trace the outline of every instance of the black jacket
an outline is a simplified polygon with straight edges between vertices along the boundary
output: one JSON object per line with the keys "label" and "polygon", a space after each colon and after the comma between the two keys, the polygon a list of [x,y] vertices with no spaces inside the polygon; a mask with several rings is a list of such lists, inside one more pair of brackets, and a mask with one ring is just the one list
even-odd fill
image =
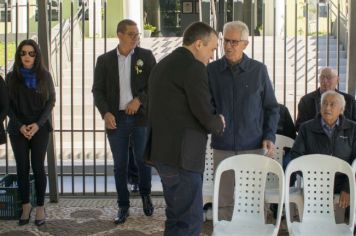
{"label": "black jacket", "polygon": [[1,76],[0,77],[0,144],[2,144],[6,142],[6,135],[3,123],[7,115],[9,106],[8,95],[6,86],[5,82]]}
{"label": "black jacket", "polygon": [[[314,118],[320,111],[320,106],[321,96],[320,89],[318,89],[314,91],[303,96],[300,101],[298,105],[298,114],[295,125],[297,130],[298,131],[301,124],[304,122]],[[344,113],[345,117],[351,120],[356,121],[356,103],[354,97],[350,95],[337,90],[335,91],[337,92],[344,96],[346,104],[345,103],[345,108]]]}
{"label": "black jacket", "polygon": [[[325,133],[321,125],[321,116],[317,114],[317,117],[301,125],[299,132],[290,153],[292,159],[296,158],[302,155],[311,154],[324,154],[334,156],[346,161],[351,165],[356,156],[356,123],[347,119],[343,116],[339,116],[340,123],[335,129],[331,141]],[[346,176],[336,176],[335,185],[335,192],[345,191],[349,191],[349,188]]]}
{"label": "black jacket", "polygon": [[200,61],[196,60],[191,52],[187,49],[183,47],[179,47],[159,62],[153,70],[150,77],[149,84],[149,126],[151,129],[149,141],[149,152],[147,158],[149,162],[166,164],[174,167],[201,173],[204,171],[205,155],[207,140],[207,133],[211,132],[216,134],[222,132],[223,126],[219,115],[214,114],[214,109],[211,103],[211,98],[208,86],[206,67]]}
{"label": "black jacket", "polygon": [[[10,119],[8,126],[8,131],[10,135],[15,135],[19,133],[19,130],[23,124],[27,125],[35,122],[40,127],[46,127],[51,132],[53,128],[52,126],[52,122],[50,119],[50,115],[55,103],[56,98],[54,85],[51,74],[47,71],[44,79],[46,83],[48,94],[48,99],[43,99],[41,95],[35,90],[27,88],[25,84],[21,83],[16,94],[17,95],[9,93],[9,113],[8,115]],[[6,77],[6,82],[9,86],[15,79],[12,72],[10,72]]]}
{"label": "black jacket", "polygon": [[296,138],[296,130],[291,116],[289,111],[287,107],[282,104],[279,104],[279,120],[277,130],[277,134],[286,136],[291,138],[294,139]]}
{"label": "black jacket", "polygon": [[[116,48],[98,57],[94,74],[94,81],[92,89],[95,104],[101,114],[104,118],[105,113],[109,112],[116,116],[119,109],[120,91],[118,60],[117,52],[117,48]],[[147,121],[147,88],[149,75],[156,62],[155,58],[150,50],[147,50],[142,48],[136,47],[131,58],[131,88],[133,97],[138,97],[141,103],[138,113],[138,120],[137,118],[138,125],[145,125]],[[138,62],[139,60],[143,62],[142,67]]]}

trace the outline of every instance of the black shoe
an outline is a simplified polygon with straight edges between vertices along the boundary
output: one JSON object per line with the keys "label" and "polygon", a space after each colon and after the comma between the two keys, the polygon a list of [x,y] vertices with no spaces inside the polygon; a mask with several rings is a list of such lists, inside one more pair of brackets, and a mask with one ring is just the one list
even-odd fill
{"label": "black shoe", "polygon": [[137,193],[139,190],[138,184],[132,184],[131,187],[131,193]]}
{"label": "black shoe", "polygon": [[[41,226],[45,224],[46,223],[45,218],[43,219],[35,219],[34,225],[35,224],[37,226]],[[46,211],[44,207],[44,214],[46,214]]]}
{"label": "black shoe", "polygon": [[129,215],[129,208],[119,208],[117,215],[117,216],[114,221],[115,224],[121,224],[125,222]]}
{"label": "black shoe", "polygon": [[35,220],[35,225],[37,226],[41,226],[45,224],[45,219],[41,219],[43,220]]}
{"label": "black shoe", "polygon": [[143,206],[143,210],[146,216],[150,216],[152,215],[154,210],[150,195],[143,195],[141,196],[142,198]]}
{"label": "black shoe", "polygon": [[22,214],[22,210],[21,209],[21,214],[18,224],[21,226],[28,224],[30,220],[31,214],[33,208],[31,208],[29,214],[28,219],[21,219]]}

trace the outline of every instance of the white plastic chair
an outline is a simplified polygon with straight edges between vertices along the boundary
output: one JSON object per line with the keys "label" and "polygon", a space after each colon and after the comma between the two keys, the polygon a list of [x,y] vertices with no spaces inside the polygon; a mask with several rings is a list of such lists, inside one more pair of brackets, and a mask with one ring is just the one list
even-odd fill
{"label": "white plastic chair", "polygon": [[[274,174],[269,174],[267,178],[266,188],[265,195],[265,203],[278,203],[278,178]],[[276,148],[276,154],[274,158],[277,162],[279,162],[281,166],[283,165],[284,149],[285,147],[292,148],[294,140],[289,137],[276,134],[276,140],[275,144]],[[299,216],[300,220],[303,213],[303,195],[301,187],[301,182],[299,176],[297,180],[297,186],[289,187],[290,195],[290,202],[295,203],[297,207]],[[288,185],[285,186],[288,188]]]}
{"label": "white plastic chair", "polygon": [[[286,191],[285,196],[286,216],[288,229],[290,236],[301,235],[312,235],[329,236],[353,235],[353,225],[355,214],[354,210],[355,196],[355,177],[352,172],[351,166],[346,162],[338,158],[331,156],[319,154],[313,154],[299,157],[290,162],[286,170],[286,185],[289,185],[290,176],[294,172],[301,171],[303,175],[304,189],[304,208],[303,217],[301,222],[291,222],[289,202],[290,200],[290,195],[289,191]],[[334,180],[336,172],[344,173],[349,178],[350,188],[350,210],[350,221],[348,225],[344,223],[340,224],[335,223],[333,196]]]}
{"label": "white plastic chair", "polygon": [[[262,236],[263,235],[277,235],[281,219],[284,196],[284,176],[282,167],[279,163],[272,159],[261,155],[253,154],[243,154],[230,157],[222,161],[217,168],[215,172],[213,203],[213,223],[214,227],[213,236],[250,235]],[[222,173],[228,170],[233,170],[235,174],[234,207],[231,221],[218,220],[218,209],[220,181]],[[277,218],[275,225],[265,223],[264,208],[264,194],[267,175],[268,172],[276,174],[279,178],[279,197]]]}

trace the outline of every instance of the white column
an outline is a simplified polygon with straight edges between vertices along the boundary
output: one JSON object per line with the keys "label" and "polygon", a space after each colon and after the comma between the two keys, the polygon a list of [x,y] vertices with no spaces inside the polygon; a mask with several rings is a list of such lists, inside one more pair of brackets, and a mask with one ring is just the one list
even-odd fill
{"label": "white column", "polygon": [[273,30],[274,5],[275,3],[276,11],[276,36],[281,38],[284,34],[284,8],[285,0],[265,0],[265,15],[266,13],[265,22],[265,26],[264,28],[266,37],[267,36],[272,36],[274,28]]}
{"label": "white column", "polygon": [[[102,20],[101,13],[102,7],[101,0],[89,0],[89,24],[89,37],[94,37],[94,20],[95,22],[95,36],[101,38],[102,36]],[[94,17],[94,4],[95,6],[95,20]]]}
{"label": "white column", "polygon": [[129,19],[130,19],[136,22],[139,30],[141,32],[143,32],[143,0],[125,0],[124,2],[125,10],[124,14],[124,18]]}
{"label": "white column", "polygon": [[[16,30],[17,30],[18,33],[27,33],[27,1],[25,0],[17,0],[18,4],[18,15],[16,15],[16,1],[13,0],[11,3],[11,21],[12,23],[11,32],[16,33]],[[18,28],[16,29],[16,16],[18,19]]]}
{"label": "white column", "polygon": [[286,24],[285,19],[285,11],[284,13],[285,5],[285,0],[275,0],[276,8],[276,36],[284,37],[284,25]]}

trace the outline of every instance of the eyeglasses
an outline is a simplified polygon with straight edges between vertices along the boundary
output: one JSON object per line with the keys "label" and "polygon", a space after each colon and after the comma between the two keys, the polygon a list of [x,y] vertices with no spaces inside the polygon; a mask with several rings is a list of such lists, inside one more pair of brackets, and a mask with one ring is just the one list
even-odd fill
{"label": "eyeglasses", "polygon": [[223,40],[225,41],[223,41],[226,46],[229,42],[231,46],[234,47],[236,46],[241,42],[246,40],[233,40],[225,38]]}
{"label": "eyeglasses", "polygon": [[20,51],[20,56],[22,57],[28,55],[31,57],[35,57],[36,56],[36,52],[34,51]]}
{"label": "eyeglasses", "polygon": [[127,35],[132,39],[135,39],[140,37],[141,33],[135,33],[131,32],[129,33],[123,33]]}

